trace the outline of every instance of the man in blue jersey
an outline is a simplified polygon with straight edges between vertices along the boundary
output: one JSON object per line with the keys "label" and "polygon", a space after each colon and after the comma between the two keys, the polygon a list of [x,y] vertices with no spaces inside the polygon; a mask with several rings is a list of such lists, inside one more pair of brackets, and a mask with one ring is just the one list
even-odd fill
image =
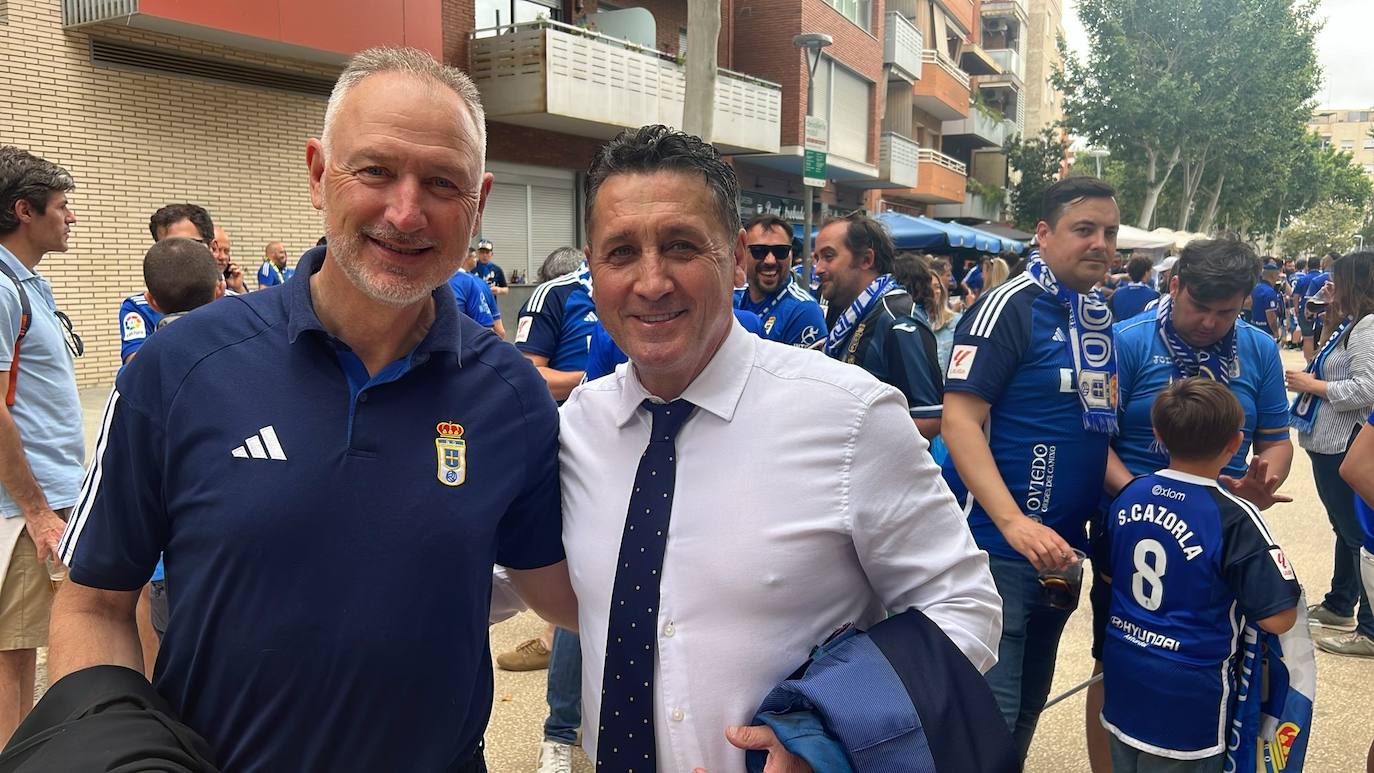
{"label": "man in blue jersey", "polygon": [[1279,280],[1279,265],[1271,261],[1266,261],[1263,265],[1260,281],[1256,283],[1250,297],[1249,323],[1266,332],[1277,343],[1282,339],[1282,300],[1280,291],[1275,287]]}
{"label": "man in blue jersey", "polygon": [[1111,733],[1111,757],[1115,773],[1174,771],[1181,773],[1221,773],[1225,763],[1230,696],[1234,690],[1234,661],[1244,620],[1272,633],[1283,633],[1295,625],[1300,589],[1294,572],[1254,505],[1223,490],[1216,479],[1244,442],[1244,411],[1224,384],[1202,377],[1175,382],[1161,392],[1152,406],[1152,424],[1169,459],[1168,468],[1131,481],[1110,506],[1097,552],[1109,567],[1110,596],[1109,621],[1103,650],[1105,701],[1100,721]]}
{"label": "man in blue jersey", "polygon": [[921,434],[928,440],[940,435],[942,382],[935,339],[926,317],[924,306],[913,301],[911,294],[892,277],[896,252],[890,237],[880,223],[860,214],[829,220],[816,236],[815,267],[828,308],[828,334],[823,344],[826,354],[847,363],[859,365],[876,378],[899,389],[907,400],[910,414]]}
{"label": "man in blue jersey", "polygon": [[[1266,333],[1238,318],[1243,305],[1259,278],[1260,262],[1253,249],[1236,239],[1196,240],[1185,247],[1175,264],[1167,294],[1155,311],[1114,326],[1119,380],[1119,428],[1109,452],[1104,486],[1106,499],[1113,497],[1134,477],[1167,467],[1168,459],[1156,441],[1150,410],[1157,395],[1173,381],[1194,376],[1210,377],[1227,386],[1243,406],[1242,443],[1224,470],[1223,484],[1233,493],[1264,509],[1289,498],[1275,493],[1289,475],[1293,454],[1288,428],[1288,405],[1278,349]],[[1087,696],[1086,726],[1095,770],[1106,770],[1106,735],[1099,722],[1102,689],[1094,684]],[[1100,671],[1102,641],[1107,618],[1107,586],[1095,581],[1091,596],[1094,620],[1093,656]]]}
{"label": "man in blue jersey", "polygon": [[[213,255],[216,233],[216,228],[208,212],[196,204],[184,203],[164,206],[151,215],[149,229],[155,243],[169,237],[180,237],[189,238],[211,247]],[[146,292],[140,292],[126,298],[122,301],[119,311],[119,320],[121,347],[121,362],[126,363],[130,361],[147,338],[156,328],[162,317],[161,312],[149,302]]]}
{"label": "man in blue jersey", "polygon": [[1312,275],[1308,270],[1309,262],[1307,258],[1300,258],[1295,263],[1295,270],[1289,277],[1289,288],[1288,305],[1297,327],[1297,333],[1292,341],[1301,349],[1308,332],[1309,326],[1303,315],[1303,299],[1306,287]]}
{"label": "man in blue jersey", "polygon": [[1135,256],[1126,264],[1126,271],[1130,280],[1125,286],[1120,287],[1113,292],[1109,301],[1115,320],[1120,321],[1129,319],[1140,313],[1152,301],[1158,298],[1159,293],[1148,285],[1147,280],[1153,266],[1151,259],[1143,256]]}
{"label": "man in blue jersey", "polygon": [[1042,599],[1039,571],[1064,567],[1076,560],[1074,550],[1086,546],[1085,524],[1098,505],[1106,463],[1108,442],[1117,425],[1116,368],[1109,309],[1090,293],[1112,262],[1120,218],[1112,187],[1095,178],[1071,177],[1047,188],[1036,233],[1038,248],[1023,273],[985,293],[959,323],[945,385],[943,433],[951,455],[943,469],[956,495],[964,498],[974,539],[990,556],[990,566],[1003,602],[1004,624],[997,665],[986,675],[1024,759],[1052,680],[1058,643],[1070,613]]}
{"label": "man in blue jersey", "polygon": [[[164,549],[171,613],[153,684],[181,720],[204,736],[224,770],[405,770],[486,771],[481,744],[492,701],[488,629],[493,563],[506,566],[518,592],[548,620],[577,625],[561,541],[557,411],[537,373],[516,351],[457,313],[446,279],[457,269],[493,181],[485,169],[485,128],[478,92],[466,75],[415,49],[385,48],[357,53],[340,76],[326,110],[324,137],[306,144],[312,205],[324,211],[328,244],[310,251],[282,292],[254,293],[209,305],[155,335],[117,380],[100,432],[99,454],[60,547],[71,572],[55,603],[48,668],[52,680],[106,663],[142,671],[132,617],[136,594]],[[222,406],[244,394],[256,395],[245,410],[226,416]]]}
{"label": "man in blue jersey", "polygon": [[477,260],[472,268],[471,272],[486,283],[495,295],[502,295],[509,292],[507,280],[503,269],[493,261],[494,244],[491,240],[483,238],[477,243],[476,254]]}
{"label": "man in blue jersey", "polygon": [[454,294],[458,311],[484,327],[494,329],[495,321],[484,291],[485,283],[461,269],[448,279],[448,285]]}
{"label": "man in blue jersey", "polygon": [[520,311],[514,343],[545,379],[555,400],[561,402],[583,378],[591,332],[597,320],[591,294],[591,278],[584,261],[577,271],[557,277],[538,286]]}
{"label": "man in blue jersey", "polygon": [[765,338],[791,345],[811,347],[823,338],[827,331],[824,314],[815,298],[800,286],[789,269],[792,253],[792,228],[788,222],[776,216],[764,214],[756,217],[745,225],[748,258],[745,262],[746,287],[735,291],[735,307],[758,315],[762,321]]}
{"label": "man in blue jersey", "polygon": [[257,280],[259,289],[282,284],[293,276],[295,269],[287,265],[287,251],[283,243],[276,240],[265,245],[264,260],[257,273]]}
{"label": "man in blue jersey", "polygon": [[1303,347],[1304,357],[1309,364],[1315,357],[1321,343],[1322,325],[1322,315],[1309,309],[1308,301],[1318,294],[1329,280],[1331,263],[1339,256],[1334,253],[1327,253],[1319,262],[1314,258],[1309,263],[1307,281],[1303,284],[1301,297],[1296,297],[1297,312],[1300,324],[1305,324]]}

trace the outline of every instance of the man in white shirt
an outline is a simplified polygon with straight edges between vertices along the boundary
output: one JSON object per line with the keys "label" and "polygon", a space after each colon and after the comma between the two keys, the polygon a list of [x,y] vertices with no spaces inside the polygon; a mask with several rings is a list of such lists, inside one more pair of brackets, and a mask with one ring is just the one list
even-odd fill
{"label": "man in white shirt", "polygon": [[[563,484],[564,540],[579,606],[583,653],[584,746],[602,770],[741,770],[745,748],[766,749],[777,764],[801,764],[763,727],[743,729],[768,691],[808,658],[809,651],[846,622],[868,628],[889,613],[917,607],[939,625],[976,667],[985,671],[995,663],[1001,606],[986,563],[909,417],[903,395],[858,368],[751,335],[732,320],[731,301],[736,268],[746,253],[734,174],[709,144],[658,125],[624,132],[601,150],[587,179],[588,254],[599,318],[632,362],[575,390],[563,408],[560,456]],[[779,403],[804,407],[806,420],[779,422]]]}

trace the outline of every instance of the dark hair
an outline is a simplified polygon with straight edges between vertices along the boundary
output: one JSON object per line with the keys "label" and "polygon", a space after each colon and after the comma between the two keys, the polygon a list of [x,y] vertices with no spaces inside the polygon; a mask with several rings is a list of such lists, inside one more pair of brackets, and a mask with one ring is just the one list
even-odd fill
{"label": "dark hair", "polygon": [[741,226],[738,208],[739,188],[735,173],[713,146],[697,137],[662,125],[650,125],[639,128],[624,130],[598,150],[588,170],[584,185],[585,197],[585,225],[589,233],[597,192],[609,177],[621,174],[649,174],[660,171],[671,171],[687,174],[700,174],[711,194],[717,219],[732,241]]}
{"label": "dark hair", "polygon": [[1187,461],[1196,461],[1214,458],[1223,452],[1246,421],[1243,408],[1229,388],[1209,378],[1193,377],[1172,383],[1157,395],[1151,408],[1151,420],[1155,433],[1172,458]]}
{"label": "dark hair", "polygon": [[837,223],[847,223],[843,245],[853,254],[856,261],[860,260],[863,252],[871,250],[873,254],[873,268],[879,275],[892,273],[894,269],[895,247],[889,234],[879,222],[859,212],[855,212],[843,217],[832,217],[823,222],[822,229]]}
{"label": "dark hair", "polygon": [[146,253],[143,264],[143,274],[146,287],[162,312],[168,314],[190,311],[213,300],[216,286],[223,276],[208,246],[188,238],[172,237],[155,243]]}
{"label": "dark hair", "polygon": [[1133,282],[1141,282],[1144,278],[1152,269],[1153,263],[1150,258],[1143,256],[1133,256],[1127,264],[1127,272]]}
{"label": "dark hair", "polygon": [[541,283],[577,270],[585,256],[582,251],[570,246],[564,246],[553,250],[545,259],[536,273],[536,280]]}
{"label": "dark hair", "polygon": [[214,224],[208,212],[203,208],[197,205],[188,203],[166,205],[155,212],[151,217],[149,223],[149,228],[152,238],[157,242],[159,230],[165,230],[183,220],[188,220],[195,226],[203,241],[207,246],[214,238]]}
{"label": "dark hair", "polygon": [[1116,198],[1116,190],[1106,182],[1095,177],[1076,176],[1063,179],[1049,186],[1042,195],[1040,218],[1054,229],[1067,208],[1080,200],[1087,198]]}
{"label": "dark hair", "polygon": [[1186,287],[1193,298],[1205,302],[1217,301],[1252,292],[1260,279],[1261,263],[1255,251],[1246,243],[1233,238],[1195,239],[1183,248],[1173,269],[1174,275],[1178,277],[1180,289]]}
{"label": "dark hair", "polygon": [[892,274],[895,280],[908,291],[917,307],[928,308],[934,293],[932,285],[933,274],[925,257],[916,253],[902,252],[895,256]]}
{"label": "dark hair", "polygon": [[1334,302],[1339,312],[1357,321],[1370,314],[1374,314],[1374,251],[1361,251],[1349,254],[1334,261],[1331,268],[1331,279],[1334,284]]}
{"label": "dark hair", "polygon": [[760,227],[765,232],[776,229],[781,231],[789,238],[793,237],[794,231],[792,224],[777,215],[769,214],[760,214],[749,220],[743,227],[746,232],[751,231],[756,227]]}
{"label": "dark hair", "polygon": [[15,206],[20,200],[25,201],[39,214],[43,214],[53,193],[68,192],[75,188],[74,180],[65,169],[15,146],[0,145],[0,235],[9,235],[19,228],[20,222],[15,212]]}
{"label": "dark hair", "polygon": [[1308,260],[1305,258],[1298,258],[1295,263],[1295,269],[1298,271],[1305,271],[1308,266]]}

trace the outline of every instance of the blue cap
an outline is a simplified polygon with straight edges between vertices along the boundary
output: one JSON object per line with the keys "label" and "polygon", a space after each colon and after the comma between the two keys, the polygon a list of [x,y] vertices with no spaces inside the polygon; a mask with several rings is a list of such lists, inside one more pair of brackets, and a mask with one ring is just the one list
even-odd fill
{"label": "blue cap", "polygon": [[1266,262],[1263,266],[1263,271],[1278,271],[1281,267],[1277,264],[1273,262]]}

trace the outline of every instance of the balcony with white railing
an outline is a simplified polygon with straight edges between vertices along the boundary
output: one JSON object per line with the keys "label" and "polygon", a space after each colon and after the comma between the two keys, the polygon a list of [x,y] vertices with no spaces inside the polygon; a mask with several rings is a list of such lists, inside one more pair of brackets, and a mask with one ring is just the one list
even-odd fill
{"label": "balcony with white railing", "polygon": [[[620,39],[546,20],[472,32],[469,72],[479,88],[488,120],[607,140],[622,129],[650,124],[682,126],[686,83],[685,68],[674,56]],[[780,85],[723,69],[717,74],[713,143],[725,153],[780,151],[781,89]]]}
{"label": "balcony with white railing", "polygon": [[891,182],[893,188],[915,188],[918,182],[919,146],[914,140],[893,132],[884,132],[881,136],[879,170],[880,179]]}
{"label": "balcony with white railing", "polygon": [[988,53],[1004,72],[1010,75],[1014,75],[1017,80],[1024,82],[1025,78],[1024,60],[1020,52],[1014,49],[989,49]]}
{"label": "balcony with white railing", "polygon": [[902,14],[896,11],[889,11],[886,15],[886,21],[884,35],[884,64],[888,66],[891,77],[913,83],[921,78],[922,62],[922,52],[924,48],[923,36],[920,30]]}
{"label": "balcony with white railing", "polygon": [[957,65],[949,56],[938,50],[926,49],[922,51],[922,77],[913,88],[913,105],[941,121],[961,119],[969,114],[970,76]]}
{"label": "balcony with white railing", "polygon": [[964,163],[933,149],[924,148],[917,151],[918,164],[917,185],[901,194],[914,200],[934,204],[949,204],[963,201],[967,185],[966,179],[967,167]]}

